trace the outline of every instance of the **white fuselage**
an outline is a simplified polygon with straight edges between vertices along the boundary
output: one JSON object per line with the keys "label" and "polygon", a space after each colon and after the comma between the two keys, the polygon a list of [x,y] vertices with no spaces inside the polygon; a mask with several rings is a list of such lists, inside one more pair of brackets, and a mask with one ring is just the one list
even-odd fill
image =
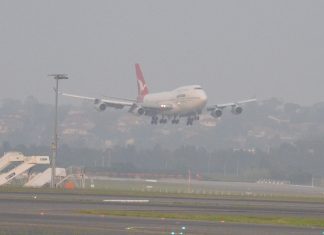
{"label": "white fuselage", "polygon": [[180,87],[172,91],[166,92],[155,93],[149,94],[145,96],[141,105],[146,108],[160,108],[163,114],[168,115],[187,116],[191,115],[200,114],[203,109],[207,103],[207,96],[205,92],[200,85],[193,85],[191,86],[186,86]]}

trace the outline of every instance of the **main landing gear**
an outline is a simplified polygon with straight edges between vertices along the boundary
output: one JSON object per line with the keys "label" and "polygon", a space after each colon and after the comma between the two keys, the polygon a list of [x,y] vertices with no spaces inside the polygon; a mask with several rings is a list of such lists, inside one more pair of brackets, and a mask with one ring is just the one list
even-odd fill
{"label": "main landing gear", "polygon": [[158,117],[156,116],[152,116],[151,123],[153,125],[157,125],[158,123]]}
{"label": "main landing gear", "polygon": [[180,120],[175,118],[173,119],[172,119],[171,123],[174,124],[179,124],[179,122]]}
{"label": "main landing gear", "polygon": [[[152,116],[151,123],[153,125],[161,124],[165,124],[169,121],[168,120],[166,117],[162,116],[163,117],[159,120],[158,116]],[[171,122],[173,124],[177,124],[181,121],[176,117],[174,117]]]}
{"label": "main landing gear", "polygon": [[190,117],[188,117],[187,122],[187,126],[189,126],[193,125],[194,118]]}
{"label": "main landing gear", "polygon": [[158,116],[152,116],[151,123],[153,125],[157,125],[158,123],[162,124],[166,124],[168,120],[167,118],[163,117],[159,120]]}
{"label": "main landing gear", "polygon": [[160,120],[160,124],[166,124],[168,120],[164,117],[163,116]]}
{"label": "main landing gear", "polygon": [[198,122],[199,118],[200,120],[199,115],[195,115],[197,116],[189,116],[187,119],[187,126],[189,126],[193,125],[193,123],[196,119]]}
{"label": "main landing gear", "polygon": [[[153,125],[161,124],[165,124],[169,121],[168,120],[166,117],[162,116],[160,120],[158,117],[159,116],[152,116],[151,123]],[[189,116],[187,119],[187,126],[189,126],[193,125],[193,122],[197,120],[199,120],[199,115],[192,115],[194,116]],[[175,124],[179,124],[180,120],[180,118],[176,116],[174,116],[174,117],[171,121],[171,123],[175,125]]]}

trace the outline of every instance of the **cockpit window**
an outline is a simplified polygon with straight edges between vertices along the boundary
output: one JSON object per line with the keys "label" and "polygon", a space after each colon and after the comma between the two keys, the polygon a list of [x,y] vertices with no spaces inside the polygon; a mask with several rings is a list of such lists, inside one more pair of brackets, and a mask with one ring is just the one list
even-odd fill
{"label": "cockpit window", "polygon": [[202,90],[202,88],[200,87],[196,87],[195,90]]}

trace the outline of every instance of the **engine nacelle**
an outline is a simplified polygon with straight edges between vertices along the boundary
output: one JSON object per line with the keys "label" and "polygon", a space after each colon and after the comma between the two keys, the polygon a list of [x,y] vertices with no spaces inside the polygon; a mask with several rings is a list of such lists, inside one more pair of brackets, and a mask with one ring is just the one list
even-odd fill
{"label": "engine nacelle", "polygon": [[145,109],[141,107],[136,107],[133,111],[136,115],[141,116],[145,114]]}
{"label": "engine nacelle", "polygon": [[215,117],[213,118],[218,118],[222,116],[223,113],[221,109],[216,109],[211,112],[211,116]]}
{"label": "engine nacelle", "polygon": [[235,105],[237,106],[233,106],[231,111],[232,111],[233,114],[238,115],[242,113],[243,112],[243,108],[241,106]]}
{"label": "engine nacelle", "polygon": [[95,109],[100,112],[105,111],[106,107],[106,104],[99,99],[95,99],[94,103],[95,105]]}

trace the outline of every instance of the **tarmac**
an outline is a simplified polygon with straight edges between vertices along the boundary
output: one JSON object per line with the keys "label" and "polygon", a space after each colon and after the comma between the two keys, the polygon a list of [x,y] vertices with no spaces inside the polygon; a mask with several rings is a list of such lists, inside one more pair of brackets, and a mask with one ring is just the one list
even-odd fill
{"label": "tarmac", "polygon": [[324,218],[324,204],[319,202],[272,201],[268,200],[223,199],[204,199],[169,197],[141,197],[98,195],[90,195],[55,193],[8,193],[0,192],[0,234],[121,234],[173,234],[183,234],[252,235],[256,234],[269,235],[287,234],[314,235],[323,234],[324,228],[308,228],[272,225],[240,224],[223,221],[211,222],[188,221],[164,219],[140,218],[97,215],[86,215],[79,212],[83,210],[102,210],[153,211],[179,213],[202,214],[276,216],[280,215]]}

